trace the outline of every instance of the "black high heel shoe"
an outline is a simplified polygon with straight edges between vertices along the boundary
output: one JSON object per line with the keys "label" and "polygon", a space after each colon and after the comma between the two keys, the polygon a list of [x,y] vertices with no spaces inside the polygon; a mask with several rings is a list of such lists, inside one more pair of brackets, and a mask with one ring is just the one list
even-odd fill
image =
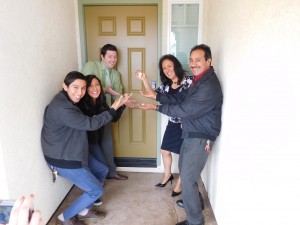
{"label": "black high heel shoe", "polygon": [[177,196],[181,194],[181,191],[179,192],[172,191],[171,197],[172,196],[173,197]]}
{"label": "black high heel shoe", "polygon": [[168,179],[166,183],[162,184],[163,183],[159,183],[155,186],[160,187],[165,187],[169,181],[170,181],[172,185],[172,180],[173,182],[174,178],[172,174],[169,179]]}

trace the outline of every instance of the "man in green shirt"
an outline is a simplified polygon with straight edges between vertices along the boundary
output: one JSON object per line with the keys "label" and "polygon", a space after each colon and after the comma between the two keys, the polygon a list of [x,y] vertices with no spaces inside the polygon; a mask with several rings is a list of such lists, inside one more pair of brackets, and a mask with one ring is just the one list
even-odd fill
{"label": "man in green shirt", "polygon": [[118,96],[123,95],[123,87],[121,81],[121,76],[119,72],[114,68],[117,62],[117,56],[118,58],[117,49],[115,46],[110,44],[105,44],[101,49],[100,55],[101,57],[101,61],[95,60],[97,61],[90,61],[85,64],[82,69],[82,73],[86,75],[93,74],[97,76],[101,81],[104,90],[106,94],[106,100],[109,106],[111,106],[112,102],[118,98]]}
{"label": "man in green shirt", "polygon": [[[106,96],[106,101],[109,106],[111,106],[114,100],[118,99],[119,96],[123,94],[123,87],[121,81],[121,76],[119,72],[114,68],[117,62],[117,56],[118,58],[117,49],[115,46],[110,44],[105,44],[101,49],[100,55],[101,57],[101,61],[90,61],[86,63],[83,67],[81,72],[86,75],[92,74],[97,76],[100,80],[104,91]],[[125,180],[129,178],[124,175],[118,174],[116,171],[116,165],[114,161],[114,152],[112,136],[112,126],[110,122],[104,126],[104,131],[103,137],[101,141],[101,149],[103,152],[105,158],[105,162],[102,162],[109,168],[108,179]],[[127,106],[131,107],[131,102]]]}

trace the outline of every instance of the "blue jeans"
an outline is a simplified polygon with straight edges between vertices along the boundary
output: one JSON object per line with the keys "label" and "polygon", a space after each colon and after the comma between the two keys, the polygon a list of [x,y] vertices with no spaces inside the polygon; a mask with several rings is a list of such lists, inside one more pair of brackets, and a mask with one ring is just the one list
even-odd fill
{"label": "blue jeans", "polygon": [[86,208],[91,208],[94,202],[102,195],[104,191],[103,186],[103,182],[108,173],[108,169],[105,165],[98,161],[95,157],[90,154],[88,160],[89,166],[84,168],[70,169],[54,167],[57,171],[59,176],[63,177],[70,181],[79,188],[85,192],[76,199],[74,203],[66,209],[63,213],[65,221],[70,219]]}
{"label": "blue jeans", "polygon": [[89,155],[88,162],[88,166],[93,175],[95,176],[102,185],[103,187],[103,183],[108,173],[108,167],[102,162],[97,159],[94,155],[90,154]]}
{"label": "blue jeans", "polygon": [[89,144],[89,153],[93,155],[96,159],[102,163],[107,166],[108,164],[106,159],[104,155],[102,150],[98,144]]}

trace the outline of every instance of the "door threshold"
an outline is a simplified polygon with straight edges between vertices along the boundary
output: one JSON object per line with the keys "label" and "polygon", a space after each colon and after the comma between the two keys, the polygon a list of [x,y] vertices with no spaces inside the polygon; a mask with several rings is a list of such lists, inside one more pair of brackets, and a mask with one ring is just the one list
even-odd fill
{"label": "door threshold", "polygon": [[164,171],[163,168],[157,167],[157,168],[141,167],[117,167],[117,171],[132,172],[145,172],[158,173],[162,173]]}
{"label": "door threshold", "polygon": [[148,158],[130,157],[115,157],[115,162],[118,168],[119,167],[134,167],[151,168],[157,168],[157,159],[155,158]]}

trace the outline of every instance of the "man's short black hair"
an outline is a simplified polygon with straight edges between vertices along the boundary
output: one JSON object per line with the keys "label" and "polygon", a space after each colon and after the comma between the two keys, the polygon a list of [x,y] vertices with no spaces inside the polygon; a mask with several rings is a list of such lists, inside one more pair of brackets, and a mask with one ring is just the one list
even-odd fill
{"label": "man's short black hair", "polygon": [[201,45],[197,45],[192,48],[190,52],[190,55],[193,51],[198,50],[203,50],[205,53],[205,60],[208,61],[206,60],[211,59],[212,61],[212,56],[211,52],[210,47],[204,44],[199,44]]}
{"label": "man's short black hair", "polygon": [[103,57],[105,56],[108,50],[117,52],[117,50],[116,46],[115,46],[111,44],[107,44],[105,45],[101,48],[101,52],[100,52]]}
{"label": "man's short black hair", "polygon": [[64,82],[67,87],[76,80],[78,79],[86,81],[85,76],[81,73],[77,71],[73,71],[69,72],[66,76],[64,80]]}

